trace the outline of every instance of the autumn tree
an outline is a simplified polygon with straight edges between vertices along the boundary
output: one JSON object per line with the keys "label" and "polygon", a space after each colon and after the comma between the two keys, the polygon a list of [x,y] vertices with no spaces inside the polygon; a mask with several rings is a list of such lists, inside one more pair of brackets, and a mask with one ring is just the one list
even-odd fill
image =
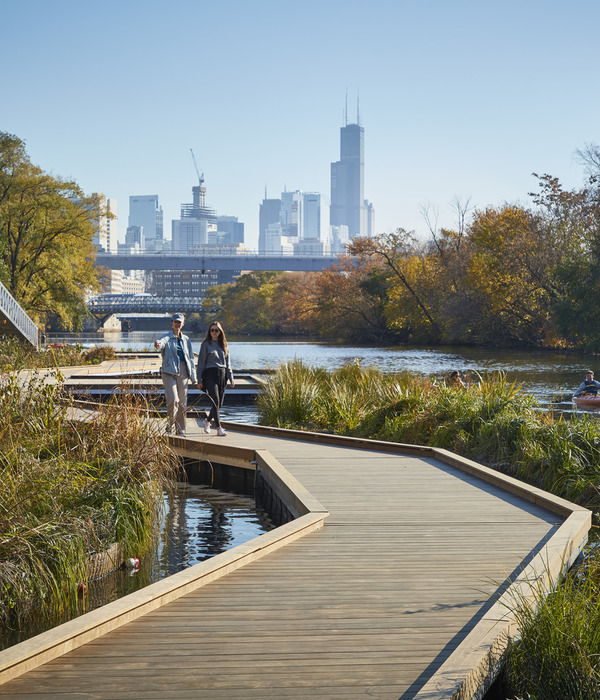
{"label": "autumn tree", "polygon": [[286,335],[317,335],[319,331],[318,318],[320,295],[318,280],[319,273],[313,272],[293,272],[278,277],[276,294],[277,302],[273,306],[273,319],[279,333]]}
{"label": "autumn tree", "polygon": [[371,259],[380,262],[388,272],[394,283],[388,294],[392,307],[388,312],[388,317],[398,330],[410,331],[412,336],[417,336],[421,339],[436,342],[442,337],[441,328],[431,303],[431,297],[428,293],[428,284],[431,278],[431,259],[427,254],[425,246],[419,243],[412,233],[400,228],[393,233],[382,234],[371,238],[363,237],[354,238],[348,246],[348,252],[360,260]]}
{"label": "autumn tree", "polygon": [[321,336],[339,338],[356,342],[389,342],[396,339],[388,324],[385,314],[389,284],[389,277],[383,265],[378,261],[366,258],[354,260],[348,256],[341,257],[339,263],[318,273],[316,278],[317,300],[316,322]]}
{"label": "autumn tree", "polygon": [[203,303],[203,307],[209,320],[219,320],[223,322],[230,332],[251,334],[266,335],[275,333],[277,328],[276,313],[279,302],[276,293],[278,286],[278,280],[286,273],[278,272],[252,272],[243,275],[232,283],[213,287],[209,289]]}
{"label": "autumn tree", "polygon": [[52,317],[57,317],[63,326],[69,328],[78,327],[86,313],[85,295],[88,290],[98,288],[98,273],[94,268],[95,255],[93,241],[96,220],[104,212],[98,197],[86,197],[76,183],[48,175],[29,161],[23,141],[12,135],[0,131],[0,279],[33,320],[43,325]]}
{"label": "autumn tree", "polygon": [[565,190],[558,179],[548,175],[538,176],[540,190],[532,195],[543,217],[549,240],[548,254],[553,260],[552,273],[549,277],[548,290],[552,297],[551,311],[558,334],[569,344],[596,351],[600,348],[600,284],[597,271],[600,264],[600,150],[592,145],[579,155],[584,159],[589,177],[585,185],[579,189]]}
{"label": "autumn tree", "polygon": [[484,210],[476,211],[468,230],[469,249],[466,278],[466,286],[471,299],[474,318],[472,336],[474,342],[542,346],[550,329],[550,302],[545,230],[540,218],[525,208],[509,205],[498,208],[490,207]]}

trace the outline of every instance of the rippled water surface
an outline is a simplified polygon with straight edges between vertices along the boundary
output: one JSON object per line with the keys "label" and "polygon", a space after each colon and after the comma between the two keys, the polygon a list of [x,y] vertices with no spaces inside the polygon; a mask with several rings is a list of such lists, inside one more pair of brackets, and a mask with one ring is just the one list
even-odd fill
{"label": "rippled water surface", "polygon": [[[333,368],[358,360],[362,365],[378,367],[385,371],[406,371],[427,376],[441,376],[453,368],[461,371],[474,370],[478,372],[505,371],[509,380],[522,384],[524,390],[534,394],[543,403],[570,396],[583,379],[586,369],[590,367],[600,374],[600,369],[595,364],[598,358],[591,356],[533,351],[518,351],[472,348],[450,348],[378,347],[344,346],[333,343],[306,341],[308,342],[239,338],[231,336],[230,344],[233,367],[243,369],[277,368],[282,363],[298,358],[311,365]],[[69,336],[62,335],[52,338],[69,342],[102,343],[111,345],[117,349],[151,350],[154,339],[162,333],[142,332]],[[194,349],[198,350],[203,336],[192,336]],[[569,400],[564,407],[572,407]]]}

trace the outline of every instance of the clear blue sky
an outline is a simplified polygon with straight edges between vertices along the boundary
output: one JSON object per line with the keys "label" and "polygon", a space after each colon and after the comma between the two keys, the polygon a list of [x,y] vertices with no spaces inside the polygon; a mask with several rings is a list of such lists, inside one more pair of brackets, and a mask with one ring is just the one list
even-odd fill
{"label": "clear blue sky", "polygon": [[0,89],[0,128],[25,140],[32,161],[53,174],[76,179],[86,192],[99,191],[118,200],[120,238],[124,238],[130,194],[158,194],[164,210],[166,236],[182,202],[189,202],[196,179],[190,147],[204,173],[208,204],[220,214],[236,215],[245,223],[248,246],[257,245],[259,204],[267,186],[270,197],[287,188],[329,193],[330,162],[339,159],[339,134],[347,89],[350,119],[354,121],[357,92],[365,135],[365,195],[375,206],[378,233],[401,227],[426,233],[420,210],[425,204],[439,210],[439,223],[450,227],[455,221],[450,203],[458,197],[480,208],[505,202],[530,204],[528,193],[537,187],[531,172],[550,173],[572,188],[583,183],[583,171],[573,152],[587,143],[600,143],[600,93],[598,89],[600,4],[594,0],[309,0],[303,2],[228,0],[110,0],[95,3],[70,0],[0,0],[0,58],[4,69]]}

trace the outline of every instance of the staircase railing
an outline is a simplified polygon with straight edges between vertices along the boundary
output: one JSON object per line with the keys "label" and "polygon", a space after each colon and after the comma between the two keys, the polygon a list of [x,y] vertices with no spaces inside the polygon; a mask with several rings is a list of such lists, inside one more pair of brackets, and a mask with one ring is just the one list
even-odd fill
{"label": "staircase railing", "polygon": [[3,330],[2,326],[11,325],[10,333],[16,331],[37,348],[39,347],[39,338],[40,334],[37,326],[22,308],[2,283],[0,283],[0,313],[4,316],[0,320],[0,334]]}

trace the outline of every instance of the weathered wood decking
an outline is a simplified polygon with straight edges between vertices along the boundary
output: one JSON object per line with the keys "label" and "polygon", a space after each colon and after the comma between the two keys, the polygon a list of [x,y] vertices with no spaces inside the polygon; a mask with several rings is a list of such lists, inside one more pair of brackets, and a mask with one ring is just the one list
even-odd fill
{"label": "weathered wood decking", "polygon": [[[410,449],[403,455],[399,446],[369,445],[367,441],[314,442],[273,431],[269,434],[230,430],[227,437],[206,436],[195,428],[193,437],[210,453],[211,446],[269,451],[329,513],[324,526],[257,560],[0,686],[0,696],[24,700],[62,698],[166,699],[171,698],[426,698],[471,697],[488,670],[482,668],[502,650],[504,641],[493,642],[506,629],[505,608],[496,602],[501,584],[516,578],[528,563],[527,577],[549,565],[555,575],[563,559],[573,560],[590,526],[589,512],[444,453]],[[443,461],[439,457],[462,464],[462,470]]]}

